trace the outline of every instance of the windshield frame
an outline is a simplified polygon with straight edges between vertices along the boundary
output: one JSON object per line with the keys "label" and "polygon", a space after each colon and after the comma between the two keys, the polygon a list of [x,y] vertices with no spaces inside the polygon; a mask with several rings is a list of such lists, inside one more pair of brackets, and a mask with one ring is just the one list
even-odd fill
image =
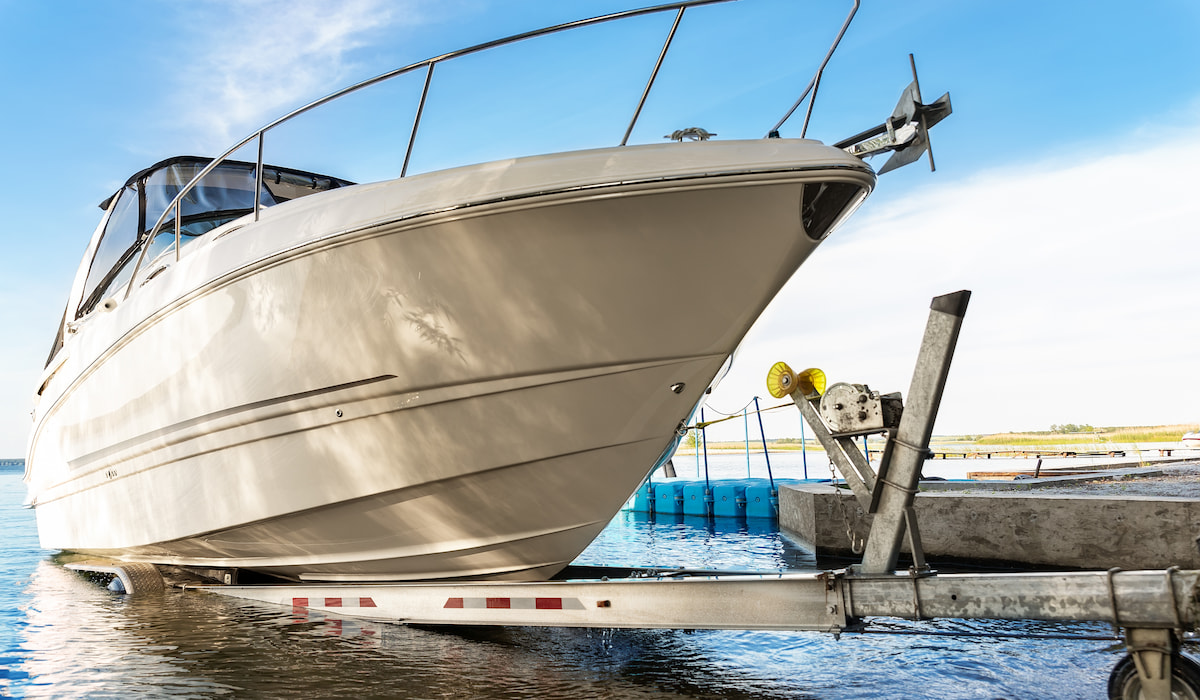
{"label": "windshield frame", "polygon": [[[270,206],[308,195],[355,184],[348,180],[297,169],[232,160],[217,162],[211,158],[195,156],[175,156],[161,161],[130,176],[117,191],[100,203],[104,215],[92,236],[79,267],[46,366],[50,364],[63,346],[66,334],[74,332],[78,324],[103,305],[104,300],[121,294],[123,286],[126,299],[137,276],[137,267],[131,264],[156,247],[153,241],[163,234],[160,212],[165,216],[183,206],[183,217],[172,217],[175,239],[172,243],[177,261],[182,242],[201,238],[217,228],[253,212],[255,206]],[[191,176],[190,168],[209,175],[216,173],[222,177],[211,187],[200,187],[200,176]],[[187,227],[220,220],[199,234],[186,234]],[[156,176],[182,167],[187,179],[170,174],[156,183]],[[114,215],[120,207],[126,209],[124,220]],[[157,258],[171,250],[165,247],[154,253]],[[96,266],[98,260],[109,268],[101,271]],[[118,225],[130,230],[115,231]]]}

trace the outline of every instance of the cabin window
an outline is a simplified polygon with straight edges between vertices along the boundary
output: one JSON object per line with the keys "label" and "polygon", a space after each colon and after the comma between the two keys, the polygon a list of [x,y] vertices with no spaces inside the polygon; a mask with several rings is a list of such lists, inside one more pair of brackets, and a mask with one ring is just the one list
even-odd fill
{"label": "cabin window", "polygon": [[[208,165],[208,159],[186,157],[165,161],[133,177],[115,196],[114,208],[89,268],[82,298],[74,317],[82,317],[128,282],[141,254],[140,245],[160,217],[186,185]],[[253,211],[256,167],[253,163],[226,161],[206,175],[181,201],[180,242],[182,246],[218,227]],[[267,207],[310,194],[352,184],[345,180],[268,166],[264,168],[260,205]],[[173,249],[175,241],[175,222],[173,212],[165,220],[146,251],[144,266]]]}
{"label": "cabin window", "polygon": [[[182,199],[182,218],[180,228],[180,242],[182,246],[220,226],[253,211],[255,178],[254,165],[229,162],[212,171]],[[200,172],[207,163],[175,164],[156,171],[147,179],[145,188],[147,216],[144,233],[148,234],[157,219],[192,178]],[[170,213],[150,245],[145,257],[146,261],[151,261],[173,248],[175,237],[174,213]],[[265,207],[279,203],[265,187],[259,202]]]}
{"label": "cabin window", "polygon": [[[208,162],[201,161],[169,164],[147,174],[124,187],[121,191],[92,263],[76,318],[86,315],[100,302],[128,282],[140,253],[139,243],[182,189]],[[217,227],[252,211],[254,204],[254,165],[229,162],[216,169],[186,195],[182,202],[181,241],[182,246]],[[147,262],[172,249],[175,241],[174,214],[166,218],[144,257]],[[264,207],[278,202],[265,187],[260,201]]]}
{"label": "cabin window", "polygon": [[118,193],[116,202],[112,204],[113,210],[92,262],[84,287],[83,300],[75,317],[79,317],[87,313],[102,299],[106,297],[109,289],[114,289],[125,283],[131,274],[136,258],[142,216],[139,192],[142,183],[135,182],[126,186]]}
{"label": "cabin window", "polygon": [[[73,313],[68,305],[53,346],[47,365],[62,347],[67,320],[80,318],[91,312],[101,301],[117,293],[129,280],[141,254],[141,244],[159,217],[191,179],[210,163],[209,159],[186,156],[163,161],[131,177],[125,186],[100,206],[111,213],[88,268],[81,300]],[[225,161],[207,175],[182,201],[181,246],[222,225],[253,211],[256,164],[238,161]],[[318,192],[354,184],[349,181],[302,171],[266,166],[263,170],[263,186],[259,204],[266,207]],[[146,252],[144,265],[173,249],[175,238],[174,213],[166,219]]]}

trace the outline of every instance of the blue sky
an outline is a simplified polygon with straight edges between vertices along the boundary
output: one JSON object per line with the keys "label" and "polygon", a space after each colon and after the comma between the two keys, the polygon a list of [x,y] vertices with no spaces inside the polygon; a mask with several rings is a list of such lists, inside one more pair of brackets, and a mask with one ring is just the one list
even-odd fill
{"label": "blue sky", "polygon": [[[776,360],[824,368],[833,381],[865,382],[882,391],[906,391],[931,296],[967,287],[974,292],[937,427],[939,434],[1042,428],[1068,422],[1101,425],[1200,422],[1199,224],[1193,164],[1200,161],[1200,4],[1190,0],[1147,0],[1138,3],[974,0],[886,3],[866,1],[825,74],[808,136],[832,142],[883,120],[909,78],[908,52],[915,53],[926,101],[951,90],[956,113],[933,133],[938,172],[917,165],[886,175],[859,214],[820,248],[753,329],[730,376],[711,399],[715,409],[736,410],[762,389],[766,369]],[[137,170],[173,154],[213,155],[275,116],[350,83],[453,49],[536,27],[634,7],[628,0],[537,1],[426,0],[139,2],[0,2],[0,62],[6,99],[0,114],[0,329],[0,457],[24,454],[32,395],[84,246],[100,215],[97,204]],[[671,20],[665,15],[629,23],[615,52],[591,48],[603,35],[531,45],[440,72],[413,165],[420,170],[525,152],[617,143]],[[725,137],[758,136],[790,106],[848,4],[840,0],[742,0],[732,6],[691,9],[633,141],[652,142],[675,128],[700,125]],[[334,123],[301,124],[277,141],[281,158],[301,142],[310,146],[298,167],[354,163],[350,179],[385,177],[403,145],[420,81],[412,79],[346,105]],[[767,420],[770,436],[798,434],[797,418],[785,413]],[[543,74],[542,81],[499,82],[514,70]],[[799,136],[799,116],[785,127],[784,136]],[[567,49],[582,49],[583,60],[565,59]],[[362,139],[385,125],[389,135]]]}

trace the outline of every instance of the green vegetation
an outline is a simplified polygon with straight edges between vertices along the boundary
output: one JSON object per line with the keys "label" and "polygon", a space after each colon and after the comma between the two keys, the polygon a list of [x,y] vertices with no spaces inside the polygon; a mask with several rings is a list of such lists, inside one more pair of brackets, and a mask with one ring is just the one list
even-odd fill
{"label": "green vegetation", "polygon": [[[781,439],[768,439],[767,444],[769,452],[801,451],[803,447],[799,438],[783,438]],[[724,441],[720,442],[709,440],[707,444],[708,453],[731,452],[737,452],[744,453],[746,449],[746,441]],[[695,442],[689,439],[685,438],[678,449],[676,454],[694,454],[696,449]],[[809,438],[804,442],[808,451],[822,451],[823,449],[816,439]],[[751,438],[749,446],[751,453],[762,453],[762,440]]]}
{"label": "green vegetation", "polygon": [[[1094,428],[1086,425],[1052,425],[1049,431],[1015,432],[980,435],[932,436],[931,448],[952,451],[967,451],[976,446],[1007,446],[1014,447],[1056,445],[1094,445],[1110,443],[1118,444],[1160,442],[1164,443],[1179,442],[1185,433],[1200,430],[1200,424],[1180,424],[1174,425]],[[818,441],[809,436],[802,447],[800,438],[787,437],[766,440],[770,452],[798,451],[805,448],[811,451],[823,450]],[[728,452],[743,452],[747,449],[744,441],[710,441],[706,444],[709,453]],[[678,454],[694,454],[697,444],[696,433],[693,429],[681,443]],[[870,436],[871,451],[882,450],[884,442],[882,436]],[[762,452],[761,440],[751,438],[749,447],[752,453]]]}
{"label": "green vegetation", "polygon": [[1095,432],[1096,429],[1092,426],[1088,424],[1078,425],[1072,423],[1063,425],[1052,424],[1050,427],[1050,433],[1078,433],[1085,432],[1090,433]]}
{"label": "green vegetation", "polygon": [[[1153,442],[1179,442],[1184,434],[1191,431],[1200,430],[1200,425],[1186,424],[1155,426],[1115,427],[1097,428],[1069,424],[1061,426],[1051,426],[1051,430],[1023,433],[1004,433],[981,436],[973,442],[977,445],[1014,445],[1079,444]],[[1063,430],[1072,427],[1082,429],[1073,431]]]}

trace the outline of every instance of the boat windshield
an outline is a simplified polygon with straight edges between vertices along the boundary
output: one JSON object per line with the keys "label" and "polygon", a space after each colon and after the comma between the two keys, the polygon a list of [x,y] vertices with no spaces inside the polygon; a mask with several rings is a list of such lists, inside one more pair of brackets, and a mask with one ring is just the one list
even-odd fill
{"label": "boat windshield", "polygon": [[[102,300],[129,281],[141,244],[149,234],[149,230],[181,191],[212,160],[204,158],[180,157],[161,162],[131,177],[120,190],[100,205],[111,213],[89,266],[81,301],[74,314],[76,319],[88,313]],[[236,161],[224,161],[181,199],[180,239],[182,245],[230,221],[253,211],[255,206],[255,164]],[[352,184],[348,181],[301,171],[265,166],[259,206],[269,206],[309,194]],[[175,224],[173,210],[149,246],[146,259],[151,260],[174,246]]]}

